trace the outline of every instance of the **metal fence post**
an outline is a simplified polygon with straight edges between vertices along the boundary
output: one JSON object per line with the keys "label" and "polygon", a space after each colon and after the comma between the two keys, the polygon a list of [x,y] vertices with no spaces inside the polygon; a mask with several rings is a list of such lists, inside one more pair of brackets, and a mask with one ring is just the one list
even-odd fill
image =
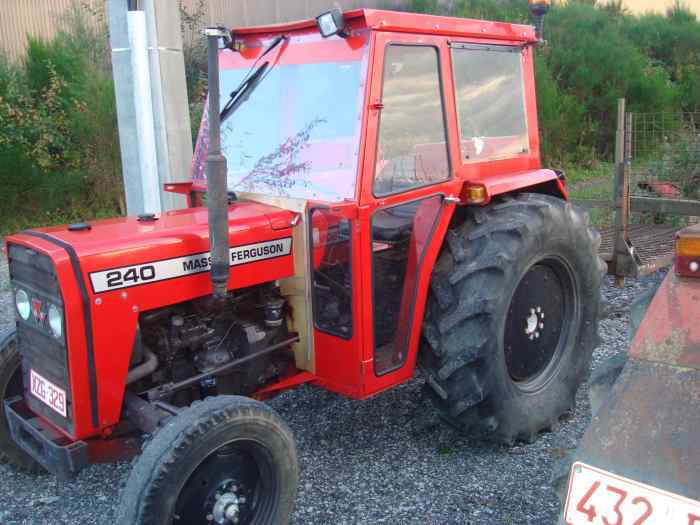
{"label": "metal fence post", "polygon": [[637,277],[640,262],[631,243],[629,235],[630,211],[630,195],[629,184],[631,164],[632,142],[632,116],[625,111],[625,98],[620,98],[618,102],[615,154],[614,204],[615,218],[614,244],[611,265],[612,272],[615,276],[617,286],[622,287],[626,276]]}

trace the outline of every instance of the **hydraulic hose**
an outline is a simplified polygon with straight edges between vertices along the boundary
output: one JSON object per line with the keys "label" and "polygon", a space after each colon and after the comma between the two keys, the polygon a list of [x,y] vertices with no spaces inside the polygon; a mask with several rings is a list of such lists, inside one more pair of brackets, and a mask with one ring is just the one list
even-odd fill
{"label": "hydraulic hose", "polygon": [[150,350],[144,347],[144,352],[145,360],[140,364],[132,369],[128,372],[126,384],[131,384],[153,373],[157,369],[159,362],[157,356]]}

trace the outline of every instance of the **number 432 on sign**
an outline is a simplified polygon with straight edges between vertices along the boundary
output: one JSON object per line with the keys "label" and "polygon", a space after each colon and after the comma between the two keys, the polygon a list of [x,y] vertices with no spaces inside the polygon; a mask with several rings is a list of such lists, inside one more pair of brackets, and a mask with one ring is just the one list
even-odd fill
{"label": "number 432 on sign", "polygon": [[564,514],[566,525],[700,525],[700,502],[696,501],[637,482],[582,463],[576,462],[572,467],[568,494]]}

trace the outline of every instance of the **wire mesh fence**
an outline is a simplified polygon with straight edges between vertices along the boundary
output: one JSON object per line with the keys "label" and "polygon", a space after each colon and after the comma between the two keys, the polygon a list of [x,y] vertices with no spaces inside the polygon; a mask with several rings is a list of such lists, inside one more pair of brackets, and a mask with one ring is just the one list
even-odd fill
{"label": "wire mesh fence", "polygon": [[671,199],[700,199],[700,113],[635,113],[630,115],[631,121],[631,166],[630,191],[632,195],[649,196]]}
{"label": "wire mesh fence", "polygon": [[[629,185],[631,197],[645,197],[663,200],[679,200],[700,201],[700,113],[659,113],[634,113],[629,115],[627,124],[631,130],[630,159],[630,176]],[[681,226],[700,222],[700,216],[684,216],[655,212],[635,213],[631,221],[639,223],[670,224]]]}

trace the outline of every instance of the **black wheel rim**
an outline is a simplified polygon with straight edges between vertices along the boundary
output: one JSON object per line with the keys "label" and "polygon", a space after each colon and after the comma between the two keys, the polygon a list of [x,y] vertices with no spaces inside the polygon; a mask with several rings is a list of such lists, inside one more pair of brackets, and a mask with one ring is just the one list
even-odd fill
{"label": "black wheel rim", "polygon": [[511,299],[505,324],[504,337],[504,348],[506,367],[514,385],[523,391],[534,392],[544,387],[555,374],[562,355],[575,331],[577,322],[576,293],[573,274],[566,263],[558,258],[553,257],[542,259],[532,265],[522,277]]}
{"label": "black wheel rim", "polygon": [[178,496],[172,521],[173,524],[214,525],[247,525],[261,523],[267,523],[274,510],[277,488],[272,469],[272,462],[266,450],[257,442],[246,440],[239,440],[220,447],[209,455],[197,466],[184,485]]}

